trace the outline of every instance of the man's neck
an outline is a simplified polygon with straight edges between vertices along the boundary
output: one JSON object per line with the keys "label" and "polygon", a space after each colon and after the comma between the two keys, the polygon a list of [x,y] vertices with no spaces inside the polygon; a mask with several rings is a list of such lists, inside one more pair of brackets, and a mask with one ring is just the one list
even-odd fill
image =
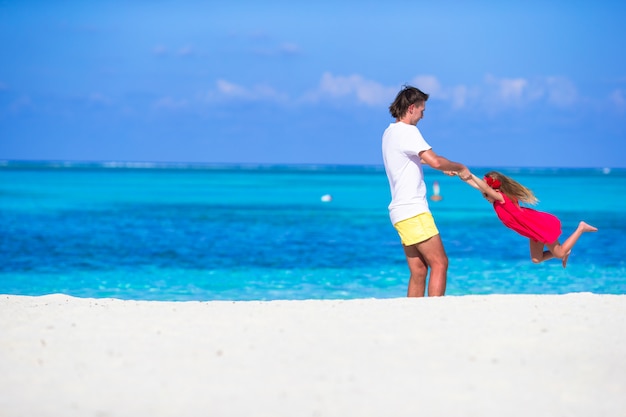
{"label": "man's neck", "polygon": [[411,123],[411,119],[410,121],[407,117],[403,117],[405,118],[396,119],[396,123],[402,123],[410,125],[416,125],[416,123]]}

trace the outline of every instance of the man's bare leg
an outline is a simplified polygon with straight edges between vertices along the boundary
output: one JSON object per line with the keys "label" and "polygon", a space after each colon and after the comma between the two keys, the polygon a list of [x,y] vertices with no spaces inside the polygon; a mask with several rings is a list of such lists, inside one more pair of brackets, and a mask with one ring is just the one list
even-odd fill
{"label": "man's bare leg", "polygon": [[428,268],[427,264],[415,245],[405,246],[404,247],[405,254],[410,273],[410,276],[407,293],[407,297],[424,297],[425,293],[425,285]]}
{"label": "man's bare leg", "polygon": [[440,235],[438,234],[431,238],[415,245],[425,261],[425,264],[431,268],[428,287],[428,296],[442,296],[445,294],[447,278],[448,260]]}

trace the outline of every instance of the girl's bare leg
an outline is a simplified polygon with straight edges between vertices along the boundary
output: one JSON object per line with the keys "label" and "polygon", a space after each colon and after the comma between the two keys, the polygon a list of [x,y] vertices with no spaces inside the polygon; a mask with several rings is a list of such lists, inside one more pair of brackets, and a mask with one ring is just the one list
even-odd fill
{"label": "girl's bare leg", "polygon": [[590,232],[596,232],[598,229],[582,221],[581,221],[578,226],[574,233],[568,237],[562,245],[558,241],[550,245],[547,245],[550,251],[556,258],[562,259],[563,263],[563,267],[566,267],[567,261],[572,249],[576,243],[583,233]]}
{"label": "girl's bare leg", "polygon": [[562,259],[562,264],[563,268],[566,268],[568,259],[570,254],[571,254],[571,249]]}
{"label": "girl's bare leg", "polygon": [[531,259],[533,263],[540,263],[547,260],[551,259],[555,256],[549,251],[544,251],[544,243],[540,242],[530,239],[530,249]]}

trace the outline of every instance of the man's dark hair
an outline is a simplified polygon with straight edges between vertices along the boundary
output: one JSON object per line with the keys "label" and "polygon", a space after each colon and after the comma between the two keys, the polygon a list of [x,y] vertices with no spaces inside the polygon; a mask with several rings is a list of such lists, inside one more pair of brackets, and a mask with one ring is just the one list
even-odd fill
{"label": "man's dark hair", "polygon": [[389,107],[389,111],[394,118],[398,119],[403,117],[406,113],[410,105],[427,101],[430,96],[417,88],[409,85],[404,85],[400,92],[397,95],[394,101]]}

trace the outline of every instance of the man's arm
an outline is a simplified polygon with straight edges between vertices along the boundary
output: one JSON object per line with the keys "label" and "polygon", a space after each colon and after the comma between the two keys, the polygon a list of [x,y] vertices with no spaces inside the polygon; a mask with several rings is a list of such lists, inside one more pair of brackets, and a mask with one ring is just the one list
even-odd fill
{"label": "man's arm", "polygon": [[420,157],[424,163],[435,169],[442,171],[447,171],[456,172],[462,180],[467,180],[471,178],[471,174],[467,167],[463,164],[451,161],[446,158],[442,156],[437,155],[432,149],[430,149],[420,153]]}

